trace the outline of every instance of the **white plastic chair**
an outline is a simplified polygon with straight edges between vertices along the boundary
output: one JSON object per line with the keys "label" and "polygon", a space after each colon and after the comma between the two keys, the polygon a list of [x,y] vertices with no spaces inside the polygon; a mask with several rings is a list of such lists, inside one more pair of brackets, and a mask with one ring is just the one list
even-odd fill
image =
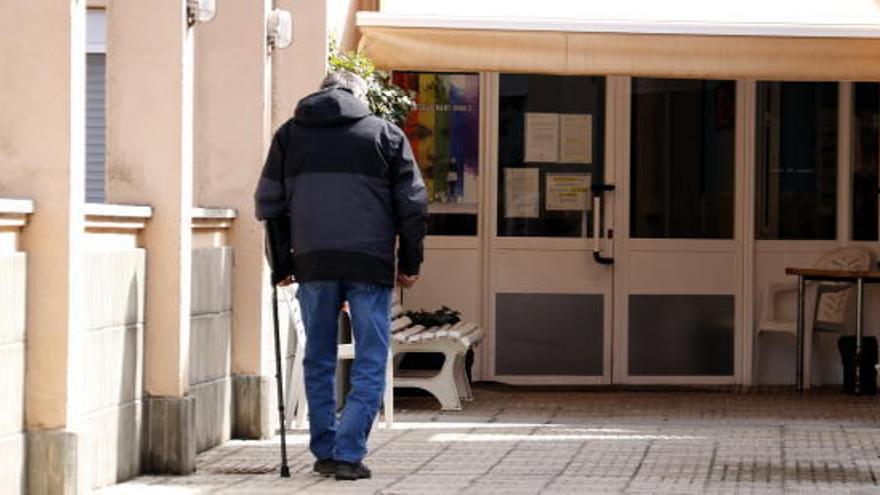
{"label": "white plastic chair", "polygon": [[[805,319],[803,355],[804,371],[804,388],[810,388],[810,383],[813,331],[845,334],[847,327],[847,321],[849,302],[852,292],[852,284],[827,282],[807,282],[804,309]],[[771,283],[766,290],[762,317],[757,329],[759,338],[762,333],[769,332],[785,333],[796,337],[797,327],[797,319],[780,319],[777,310],[777,301],[786,293],[797,292],[797,282]],[[854,246],[834,250],[822,256],[812,267],[819,269],[846,270],[869,270],[871,266],[871,254],[867,249]]]}
{"label": "white plastic chair", "polygon": [[[291,376],[288,381],[287,398],[285,413],[289,422],[291,414],[296,416],[292,422],[296,428],[303,428],[308,414],[308,406],[305,389],[303,363],[306,335],[298,302],[293,296],[295,289],[287,289],[285,293],[291,313],[290,318],[295,330],[296,340],[296,345]],[[383,400],[384,404],[383,417],[385,426],[390,428],[393,424],[393,368],[391,360],[391,353],[389,352],[389,361],[386,372],[386,386]],[[355,343],[339,344],[337,351],[337,360],[353,360],[355,355]]]}

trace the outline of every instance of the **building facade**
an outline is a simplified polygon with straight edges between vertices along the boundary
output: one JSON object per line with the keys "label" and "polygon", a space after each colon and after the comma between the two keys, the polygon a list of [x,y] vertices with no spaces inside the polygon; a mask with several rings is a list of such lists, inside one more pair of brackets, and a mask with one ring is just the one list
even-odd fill
{"label": "building facade", "polygon": [[[562,1],[280,0],[223,0],[210,20],[191,14],[185,0],[163,0],[147,7],[130,0],[34,0],[0,5],[0,54],[10,70],[0,80],[0,219],[0,389],[9,402],[0,415],[0,486],[27,493],[81,493],[146,472],[191,472],[196,454],[230,438],[267,438],[275,431],[269,278],[263,258],[262,227],[253,217],[252,193],[272,132],[290,116],[297,100],[315,89],[326,71],[327,39],[332,33],[344,49],[361,48],[417,98],[418,106],[404,124],[430,190],[430,220],[422,282],[403,296],[407,308],[451,306],[486,329],[488,337],[477,349],[476,378],[514,384],[753,385],[794,382],[794,342],[789,335],[758,334],[770,287],[786,281],[785,266],[806,266],[841,246],[862,246],[878,257],[878,168],[880,151],[880,10],[874,1],[761,3],[751,0],[723,8],[702,2],[633,0],[606,5]],[[815,337],[813,383],[832,384],[841,381],[835,334]],[[294,45],[273,48],[265,21],[274,7],[293,13]],[[867,333],[880,324],[875,292],[868,290]],[[296,348],[282,332],[286,358]],[[792,298],[769,303],[794,310]]]}
{"label": "building facade", "polygon": [[[794,340],[791,335],[757,331],[770,305],[794,318],[793,292],[773,302],[767,291],[786,281],[785,267],[810,265],[837,247],[855,245],[877,254],[878,81],[878,9],[875,3],[855,1],[833,6],[819,2],[742,2],[726,6],[684,1],[658,3],[635,0],[605,4],[563,2],[434,2],[386,0],[378,11],[358,14],[362,49],[419,95],[419,109],[406,125],[433,193],[425,280],[408,297],[413,306],[451,305],[483,323],[490,336],[479,357],[482,378],[516,384],[780,384],[794,380]],[[813,383],[834,384],[841,380],[836,333],[815,337]],[[869,334],[879,322],[875,304],[869,303],[866,318]],[[852,328],[854,297],[846,299],[848,324]]]}

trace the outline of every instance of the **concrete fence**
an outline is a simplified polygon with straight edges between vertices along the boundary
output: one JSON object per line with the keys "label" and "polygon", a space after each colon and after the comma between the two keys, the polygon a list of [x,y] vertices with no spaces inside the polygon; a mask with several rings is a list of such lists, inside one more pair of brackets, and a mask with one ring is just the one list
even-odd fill
{"label": "concrete fence", "polygon": [[141,453],[143,434],[143,392],[144,318],[147,251],[140,245],[139,235],[152,213],[150,208],[112,205],[86,205],[86,232],[83,256],[83,295],[77,359],[71,371],[79,382],[77,389],[81,392],[76,398],[78,422],[77,458],[80,469],[77,477],[85,488],[100,487],[135,476],[141,471]]}
{"label": "concrete fence", "polygon": [[33,211],[33,204],[29,201],[0,200],[0,388],[4,403],[0,410],[0,450],[3,460],[0,464],[0,487],[13,493],[23,492],[25,485],[25,461],[26,457],[24,424],[26,327],[25,323],[26,301],[26,283],[27,255],[20,250],[20,232],[27,222],[27,215]]}
{"label": "concrete fence", "polygon": [[227,233],[236,214],[233,210],[211,209],[196,209],[193,213],[193,241],[191,323],[189,355],[189,375],[190,393],[195,399],[196,448],[199,453],[230,439],[231,434],[232,396],[231,365],[232,317],[232,280],[233,250],[229,245]]}
{"label": "concrete fence", "polygon": [[[39,381],[41,370],[26,367],[27,291],[52,291],[52,280],[27,280],[27,256],[20,238],[35,207],[31,201],[0,199],[0,386],[5,405],[0,410],[0,449],[4,456],[0,468],[0,485],[2,493],[29,493],[84,492],[128,479],[146,471],[149,452],[164,440],[156,437],[157,431],[167,432],[169,428],[151,429],[150,420],[168,422],[171,416],[159,414],[155,401],[151,402],[144,388],[147,269],[151,256],[141,237],[152,216],[151,207],[86,204],[81,260],[82,286],[80,320],[73,333],[68,368],[70,389],[77,392],[70,397],[71,418],[65,435],[55,435],[40,429],[29,430],[25,423],[26,384]],[[192,406],[193,421],[177,432],[194,446],[191,456],[231,439],[234,421],[232,364],[233,300],[233,253],[228,234],[236,215],[233,210],[194,208],[193,215],[192,281],[189,340],[185,356],[189,387],[185,398]],[[62,456],[70,468],[60,471],[46,469],[45,457]],[[267,410],[268,404],[246,406]],[[266,400],[266,395],[253,396],[253,400]]]}

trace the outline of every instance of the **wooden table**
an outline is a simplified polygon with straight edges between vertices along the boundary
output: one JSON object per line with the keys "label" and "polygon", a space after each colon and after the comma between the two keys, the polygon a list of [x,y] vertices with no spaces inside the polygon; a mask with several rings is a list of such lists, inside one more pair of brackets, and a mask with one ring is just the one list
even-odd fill
{"label": "wooden table", "polygon": [[805,287],[807,281],[840,282],[855,283],[857,293],[856,343],[855,364],[855,394],[860,394],[860,366],[863,329],[863,312],[864,284],[880,283],[880,271],[853,271],[787,267],[785,271],[788,275],[798,276],[797,326],[796,341],[796,387],[798,391],[803,391],[803,353],[805,320],[804,309]]}

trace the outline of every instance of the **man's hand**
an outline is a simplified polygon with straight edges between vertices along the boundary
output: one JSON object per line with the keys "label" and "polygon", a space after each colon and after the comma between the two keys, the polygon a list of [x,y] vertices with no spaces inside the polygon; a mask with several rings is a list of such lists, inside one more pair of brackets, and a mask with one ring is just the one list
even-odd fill
{"label": "man's hand", "polygon": [[287,277],[281,281],[277,284],[280,287],[286,287],[294,283],[295,281],[294,277],[292,275]]}
{"label": "man's hand", "polygon": [[419,275],[408,275],[404,273],[399,272],[397,276],[397,283],[404,288],[410,288],[414,286],[419,279]]}

